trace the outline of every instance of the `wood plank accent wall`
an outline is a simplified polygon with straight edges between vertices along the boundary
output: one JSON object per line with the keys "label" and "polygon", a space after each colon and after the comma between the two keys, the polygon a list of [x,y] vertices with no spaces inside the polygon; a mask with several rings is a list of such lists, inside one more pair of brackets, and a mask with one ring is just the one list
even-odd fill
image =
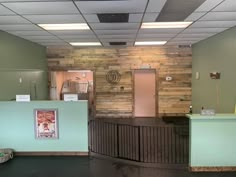
{"label": "wood plank accent wall", "polygon": [[[48,48],[47,53],[49,71],[55,71],[73,69],[89,69],[95,71],[96,105],[96,117],[132,117],[133,104],[132,71],[145,65],[149,65],[157,70],[158,88],[158,111],[159,115],[175,115],[184,114],[188,112],[191,101],[191,85],[192,63],[192,51],[190,47],[168,46],[162,47],[139,47],[115,48]],[[106,73],[112,69],[120,71],[121,79],[119,83],[115,85],[109,84],[106,80]],[[172,81],[166,81],[166,76],[172,76]],[[124,90],[120,89],[124,86]]]}

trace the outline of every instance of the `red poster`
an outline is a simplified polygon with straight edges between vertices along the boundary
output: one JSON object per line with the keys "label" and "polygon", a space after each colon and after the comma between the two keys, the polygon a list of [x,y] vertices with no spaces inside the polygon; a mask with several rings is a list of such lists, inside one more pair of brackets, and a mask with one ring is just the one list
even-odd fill
{"label": "red poster", "polygon": [[49,139],[58,138],[58,128],[57,113],[57,109],[36,109],[35,112],[35,116],[36,138],[47,138]]}

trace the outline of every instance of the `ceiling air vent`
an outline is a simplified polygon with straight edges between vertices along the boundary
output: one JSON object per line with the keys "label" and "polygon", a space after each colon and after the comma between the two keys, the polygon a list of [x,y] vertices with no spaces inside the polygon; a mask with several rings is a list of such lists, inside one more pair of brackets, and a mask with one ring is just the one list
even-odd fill
{"label": "ceiling air vent", "polygon": [[112,46],[122,46],[126,45],[126,42],[110,42],[108,43]]}
{"label": "ceiling air vent", "polygon": [[167,0],[161,12],[158,16],[156,20],[156,22],[168,22],[179,21],[183,21],[200,6],[207,0]]}
{"label": "ceiling air vent", "polygon": [[101,23],[125,23],[129,21],[129,13],[119,13],[113,14],[107,13],[105,14],[97,14],[98,18]]}
{"label": "ceiling air vent", "polygon": [[179,48],[191,48],[191,45],[178,45]]}

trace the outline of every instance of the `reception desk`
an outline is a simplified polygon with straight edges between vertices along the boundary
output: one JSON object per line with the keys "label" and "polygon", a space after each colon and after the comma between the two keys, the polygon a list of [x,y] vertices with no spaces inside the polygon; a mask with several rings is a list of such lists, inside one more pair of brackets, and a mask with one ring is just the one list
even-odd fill
{"label": "reception desk", "polygon": [[[83,100],[83,101],[68,102],[60,101],[36,101],[26,102],[4,101],[0,102],[0,148],[13,148],[17,154],[28,155],[88,155],[88,105],[87,101]],[[35,115],[35,110],[45,110],[57,110],[57,122],[58,138],[36,138]]]}
{"label": "reception desk", "polygon": [[209,116],[197,114],[187,115],[190,120],[190,153],[189,166],[191,171],[235,171],[236,169],[236,114],[217,114],[213,116]]}

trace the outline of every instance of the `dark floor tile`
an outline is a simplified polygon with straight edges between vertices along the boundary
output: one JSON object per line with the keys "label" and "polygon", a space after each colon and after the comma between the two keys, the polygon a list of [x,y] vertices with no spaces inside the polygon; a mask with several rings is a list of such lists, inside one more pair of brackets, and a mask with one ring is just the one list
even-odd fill
{"label": "dark floor tile", "polygon": [[185,169],[158,168],[146,168],[132,165],[128,165],[121,163],[114,162],[109,160],[105,160],[96,158],[82,157],[53,157],[16,157],[12,160],[0,165],[0,177],[236,177],[236,172],[228,172],[214,173],[210,172],[198,173],[192,173]]}

